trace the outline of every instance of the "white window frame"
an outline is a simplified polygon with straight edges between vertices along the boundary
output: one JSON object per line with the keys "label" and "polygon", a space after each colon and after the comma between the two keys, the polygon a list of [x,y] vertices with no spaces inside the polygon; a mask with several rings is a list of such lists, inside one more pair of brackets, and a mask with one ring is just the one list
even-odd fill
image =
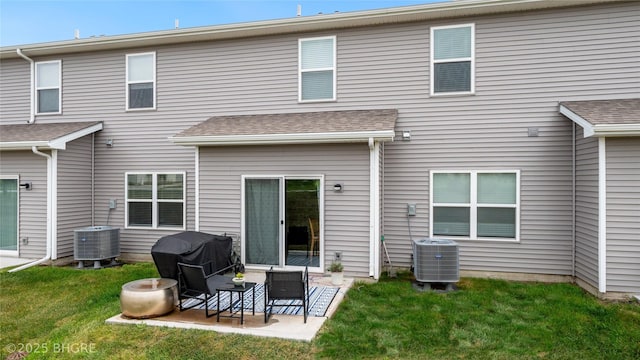
{"label": "white window frame", "polygon": [[[327,36],[307,38],[300,38],[298,41],[298,91],[299,97],[298,101],[301,103],[312,103],[336,101],[337,97],[337,36]],[[308,69],[302,70],[302,45],[304,41],[322,40],[325,39],[332,39],[333,43],[333,66],[329,67]],[[327,71],[331,69],[333,76],[333,81],[332,97],[324,99],[314,99],[302,100],[302,73],[309,72]]]}
{"label": "white window frame", "polygon": [[[520,242],[520,189],[521,185],[520,174],[520,170],[431,170],[429,177],[429,237],[447,238],[453,240],[474,240],[495,241]],[[515,204],[494,204],[478,203],[477,184],[477,178],[478,174],[490,174],[493,173],[516,174],[516,195]],[[486,237],[477,237],[477,209],[482,207],[497,208],[515,208],[515,238]],[[434,174],[470,174],[470,202],[465,204],[461,203],[434,203],[434,199],[433,180]],[[434,221],[434,207],[461,207],[470,208],[470,229],[469,236],[455,236],[433,235]]]}
{"label": "white window frame", "polygon": [[[455,25],[431,27],[430,30],[430,92],[431,96],[463,95],[471,95],[475,94],[475,23],[468,23],[466,24],[459,24]],[[435,60],[435,31],[439,30],[457,28],[462,28],[465,27],[471,27],[471,42],[470,57],[455,58],[440,60]],[[461,62],[463,61],[470,61],[470,91],[442,92],[435,92],[435,64],[438,63]]]}
{"label": "white window frame", "polygon": [[[187,209],[186,192],[186,186],[187,182],[186,177],[186,172],[182,171],[136,171],[134,172],[126,172],[125,175],[125,228],[130,229],[140,229],[177,230],[186,230],[186,213]],[[172,174],[182,175],[183,183],[183,189],[182,200],[170,199],[158,199],[158,195],[157,181],[158,175],[169,175]],[[158,204],[163,202],[182,203],[183,205],[182,227],[159,226],[158,221],[159,215]],[[128,175],[152,175],[152,199],[129,199],[128,194]],[[137,226],[129,224],[129,202],[152,202],[152,226]]]}
{"label": "white window frame", "polygon": [[[126,105],[126,111],[144,111],[155,110],[157,106],[156,91],[157,87],[156,80],[156,53],[154,50],[153,52],[135,53],[130,54],[126,54],[126,58],[125,60],[126,64],[125,83]],[[151,81],[147,80],[139,81],[129,81],[129,59],[132,57],[143,56],[147,56],[152,54],[153,58],[152,65],[153,67],[152,72],[153,76]],[[130,86],[128,85],[142,83],[147,83],[152,81],[153,87],[153,107],[131,108],[130,105]]]}
{"label": "white window frame", "polygon": [[[35,115],[54,115],[61,114],[62,112],[62,60],[52,60],[50,61],[46,61],[36,62],[35,65],[34,89],[35,93]],[[38,84],[39,75],[40,75],[39,65],[48,64],[52,63],[57,63],[58,67],[58,85],[54,87],[39,87]],[[39,103],[39,90],[53,90],[58,89],[58,112],[40,112]]]}

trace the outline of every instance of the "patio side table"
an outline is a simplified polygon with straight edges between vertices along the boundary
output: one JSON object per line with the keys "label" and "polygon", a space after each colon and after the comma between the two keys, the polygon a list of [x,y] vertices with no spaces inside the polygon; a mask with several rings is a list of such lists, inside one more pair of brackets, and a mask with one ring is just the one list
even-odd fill
{"label": "patio side table", "polygon": [[[217,298],[217,305],[218,309],[217,318],[217,322],[219,322],[221,317],[226,317],[231,318],[240,311],[240,324],[243,324],[245,307],[244,302],[245,293],[250,290],[252,291],[252,315],[255,315],[255,290],[256,282],[245,282],[243,286],[242,285],[238,286],[231,283],[227,285],[216,288]],[[221,315],[222,311],[220,309],[220,292],[229,292],[230,299],[229,308],[229,315]],[[239,301],[239,310],[234,311],[233,308]],[[238,294],[238,298],[234,303],[234,293]]]}

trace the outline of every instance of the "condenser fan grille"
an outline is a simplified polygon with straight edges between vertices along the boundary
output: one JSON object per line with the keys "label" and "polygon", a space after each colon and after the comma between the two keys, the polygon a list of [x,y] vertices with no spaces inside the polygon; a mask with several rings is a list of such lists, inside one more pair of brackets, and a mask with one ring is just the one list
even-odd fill
{"label": "condenser fan grille", "polygon": [[115,228],[108,226],[97,226],[74,230],[74,256],[75,260],[100,260],[118,257],[120,253],[119,228]]}
{"label": "condenser fan grille", "polygon": [[414,264],[414,274],[418,282],[437,283],[455,282],[459,281],[459,259],[458,244],[451,240],[426,238],[428,239],[413,240]]}

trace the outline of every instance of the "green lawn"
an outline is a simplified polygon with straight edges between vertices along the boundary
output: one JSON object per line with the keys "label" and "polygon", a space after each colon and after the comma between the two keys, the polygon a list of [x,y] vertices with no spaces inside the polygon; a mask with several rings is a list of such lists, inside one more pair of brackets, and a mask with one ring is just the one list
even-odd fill
{"label": "green lawn", "polygon": [[37,267],[11,274],[3,271],[0,275],[0,353],[3,358],[15,350],[31,350],[28,359],[48,358],[117,359],[307,359],[315,358],[366,359],[392,358],[411,359],[640,359],[640,306],[636,303],[604,303],[571,284],[522,283],[480,279],[463,279],[458,285],[459,291],[448,293],[416,292],[407,275],[373,284],[356,283],[339,308],[312,343],[222,334],[204,331],[104,324],[106,319],[120,312],[118,298],[122,284],[136,279],[158,276],[153,264],[136,264],[100,270],[77,270],[73,268]]}

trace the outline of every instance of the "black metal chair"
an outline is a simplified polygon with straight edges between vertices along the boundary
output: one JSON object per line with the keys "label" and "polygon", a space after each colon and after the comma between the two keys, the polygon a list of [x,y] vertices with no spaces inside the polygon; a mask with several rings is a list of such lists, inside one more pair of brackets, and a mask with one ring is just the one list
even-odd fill
{"label": "black metal chair", "polygon": [[[265,291],[265,323],[267,323],[272,313],[274,307],[302,307],[304,312],[304,322],[307,322],[309,300],[308,269],[306,266],[304,271],[274,271],[272,267],[266,274],[264,287]],[[299,300],[302,304],[295,304],[287,303],[288,304],[277,303],[281,300]]]}
{"label": "black metal chair", "polygon": [[[210,314],[208,304],[210,298],[216,294],[217,288],[231,283],[230,278],[223,275],[228,268],[213,272],[211,261],[202,265],[195,265],[178,262],[179,302],[180,311],[190,309],[205,303],[205,314],[207,318],[217,314],[218,308],[216,312]],[[194,303],[186,307],[183,306],[183,302],[190,299],[194,299]],[[204,300],[202,297],[204,294]]]}

